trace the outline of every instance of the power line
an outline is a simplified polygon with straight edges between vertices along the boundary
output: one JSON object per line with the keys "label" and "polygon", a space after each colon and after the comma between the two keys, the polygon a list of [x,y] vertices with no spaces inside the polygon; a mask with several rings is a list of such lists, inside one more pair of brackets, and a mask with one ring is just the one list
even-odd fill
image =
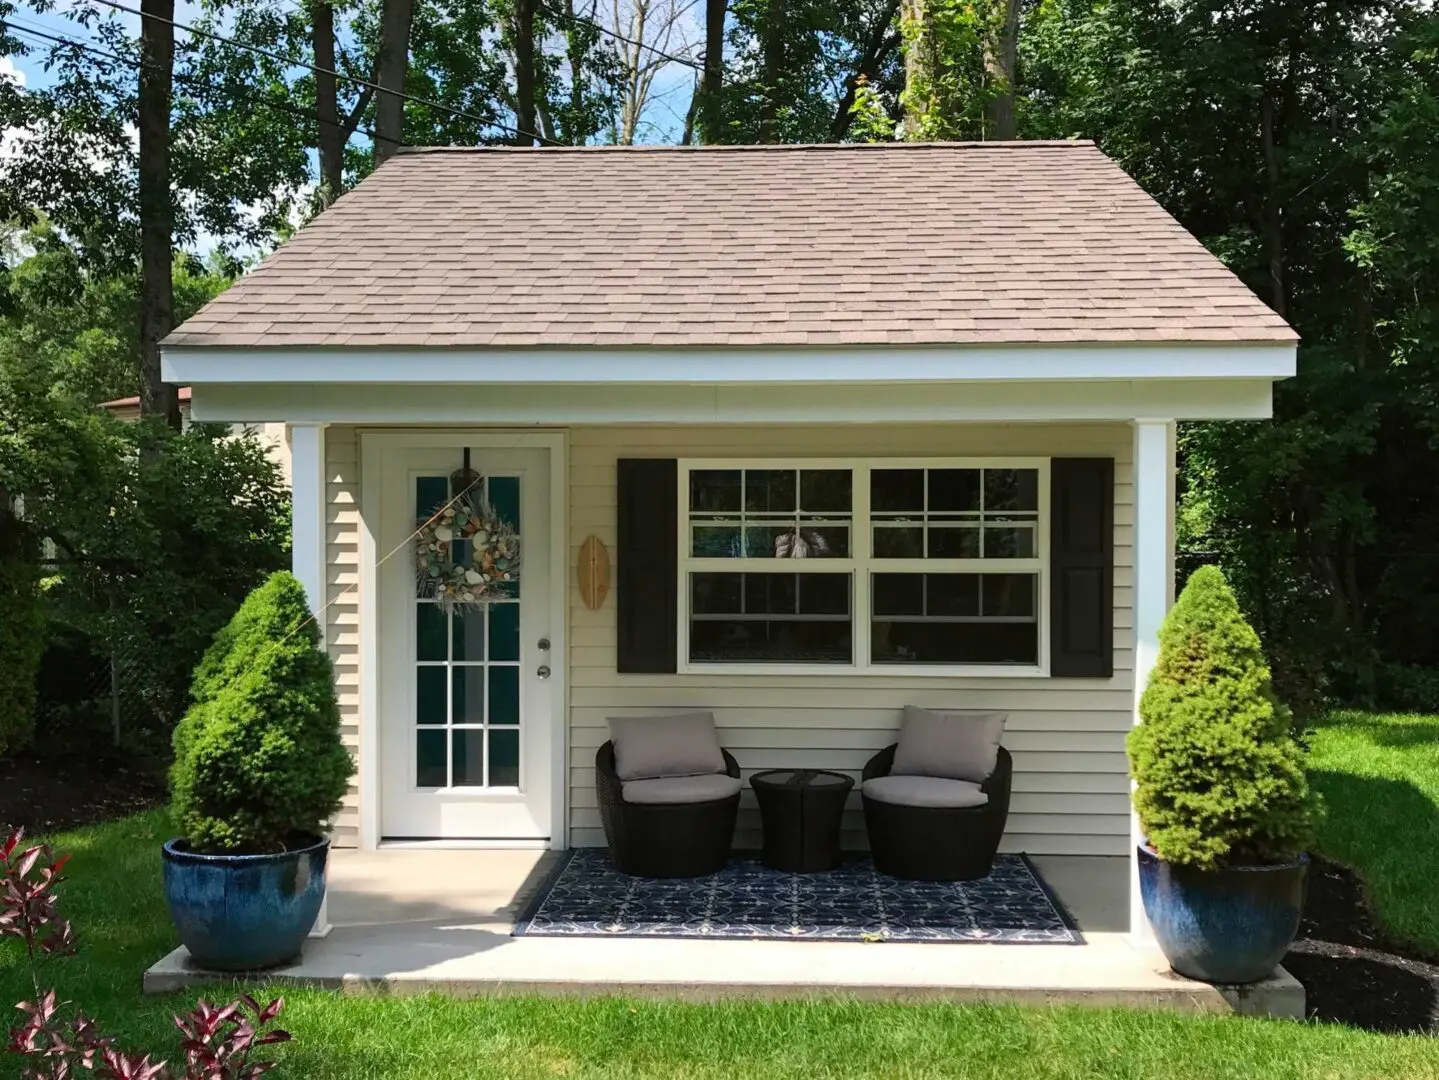
{"label": "power line", "polygon": [[194,35],[246,50],[287,65],[304,69],[316,74],[324,74],[379,93],[384,93],[488,127],[493,127],[549,145],[562,146],[566,144],[492,120],[484,118],[432,101],[379,85],[370,81],[316,66],[252,44],[179,22],[146,13],[113,0],[95,0],[105,6],[146,19],[154,19]]}
{"label": "power line", "polygon": [[539,7],[557,19],[572,21],[599,31],[616,40],[626,44],[636,46],[652,53],[666,60],[692,68],[697,71],[705,72],[705,65],[696,61],[668,53],[643,41],[627,37],[597,22],[576,14],[559,11],[544,3],[540,3]]}
{"label": "power line", "polygon": [[[230,84],[222,86],[176,72],[171,77],[180,84],[233,93],[241,92],[248,100],[304,119],[322,122],[317,114],[306,109],[253,92],[252,88],[239,84]],[[137,57],[127,57],[104,50],[84,41],[54,34],[18,21],[12,18],[0,20],[0,25],[8,26],[20,34],[49,41],[60,45],[77,49],[93,55],[134,67],[138,70],[143,62]],[[354,130],[375,139],[373,129],[357,124]]]}

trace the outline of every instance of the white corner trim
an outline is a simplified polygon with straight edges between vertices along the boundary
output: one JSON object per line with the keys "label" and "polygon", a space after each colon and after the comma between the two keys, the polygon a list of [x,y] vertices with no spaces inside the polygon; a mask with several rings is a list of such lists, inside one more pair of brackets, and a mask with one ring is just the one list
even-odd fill
{"label": "white corner trim", "polygon": [[306,423],[289,426],[288,433],[290,442],[292,493],[292,572],[304,588],[308,603],[318,625],[322,642],[326,639],[325,595],[326,569],[326,527],[325,423]]}
{"label": "white corner trim", "polygon": [[168,348],[161,354],[165,380],[183,384],[305,383],[310,384],[597,384],[849,384],[1173,379],[1290,378],[1296,371],[1294,344],[1242,344],[1221,344],[872,348],[548,350],[540,349],[454,350],[437,349],[385,350],[220,348]]}
{"label": "white corner trim", "polygon": [[[1140,723],[1139,704],[1158,655],[1158,633],[1170,602],[1173,567],[1172,544],[1174,513],[1174,424],[1163,420],[1149,419],[1133,424],[1133,476],[1134,514],[1133,537],[1133,623],[1134,627],[1133,724]],[[1130,921],[1132,941],[1142,947],[1152,942],[1152,930],[1145,915],[1139,891],[1137,848],[1143,837],[1137,815],[1131,809],[1130,884]]]}

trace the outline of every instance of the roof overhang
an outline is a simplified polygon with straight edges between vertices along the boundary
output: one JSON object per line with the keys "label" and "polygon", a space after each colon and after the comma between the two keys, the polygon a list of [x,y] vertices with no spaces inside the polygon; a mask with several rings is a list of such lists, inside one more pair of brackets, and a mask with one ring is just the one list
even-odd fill
{"label": "roof overhang", "polygon": [[651,350],[448,350],[440,349],[386,350],[215,348],[165,348],[162,361],[165,380],[194,386],[248,384],[363,385],[656,385],[846,385],[932,383],[1081,382],[1149,380],[1279,380],[1296,374],[1295,345],[1270,343],[1063,345],[964,347],[806,348],[772,349],[706,348]]}

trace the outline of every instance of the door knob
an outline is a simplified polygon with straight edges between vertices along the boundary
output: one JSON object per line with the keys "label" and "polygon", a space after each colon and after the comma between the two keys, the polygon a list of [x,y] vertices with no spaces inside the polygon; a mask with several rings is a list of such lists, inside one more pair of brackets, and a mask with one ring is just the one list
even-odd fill
{"label": "door knob", "polygon": [[539,679],[544,680],[548,679],[551,674],[551,668],[547,665],[540,665],[537,669],[536,673]]}
{"label": "door knob", "polygon": [[537,643],[538,648],[543,651],[549,651],[551,647],[551,643],[549,637],[541,637]]}

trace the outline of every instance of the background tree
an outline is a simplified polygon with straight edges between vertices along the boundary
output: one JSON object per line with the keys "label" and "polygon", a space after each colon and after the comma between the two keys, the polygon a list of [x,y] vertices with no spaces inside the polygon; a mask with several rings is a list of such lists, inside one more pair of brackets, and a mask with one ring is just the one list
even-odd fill
{"label": "background tree", "polygon": [[618,118],[614,132],[614,142],[623,145],[633,144],[645,128],[645,114],[650,105],[656,78],[675,63],[671,56],[690,61],[699,52],[691,35],[695,28],[692,16],[701,0],[609,0],[606,10],[606,28],[615,44],[622,73]]}

